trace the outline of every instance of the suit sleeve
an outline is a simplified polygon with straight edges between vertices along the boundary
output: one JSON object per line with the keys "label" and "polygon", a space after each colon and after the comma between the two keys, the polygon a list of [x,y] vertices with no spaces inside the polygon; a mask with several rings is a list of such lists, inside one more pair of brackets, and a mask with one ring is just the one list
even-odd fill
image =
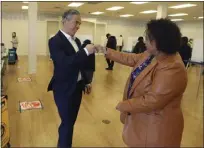
{"label": "suit sleeve", "polygon": [[106,57],[107,58],[114,61],[127,66],[134,67],[139,60],[142,55],[142,54],[126,53],[119,52],[112,49],[108,48],[107,52]]}
{"label": "suit sleeve", "polygon": [[55,64],[61,67],[63,66],[66,67],[75,66],[79,68],[83,65],[83,63],[86,59],[88,57],[85,51],[86,50],[79,50],[76,54],[69,56],[66,55],[61,47],[60,42],[53,38],[50,40],[49,41],[49,45],[50,53],[54,62],[55,62]]}
{"label": "suit sleeve", "polygon": [[151,90],[146,94],[143,96],[136,98],[132,98],[124,101],[118,104],[116,108],[120,111],[122,112],[137,113],[142,112],[146,113],[161,109],[165,107],[170,101],[176,97],[181,96],[185,90],[187,83],[187,75],[185,71],[183,69],[179,68],[175,68],[175,66],[171,68],[163,68],[157,71],[153,80]]}

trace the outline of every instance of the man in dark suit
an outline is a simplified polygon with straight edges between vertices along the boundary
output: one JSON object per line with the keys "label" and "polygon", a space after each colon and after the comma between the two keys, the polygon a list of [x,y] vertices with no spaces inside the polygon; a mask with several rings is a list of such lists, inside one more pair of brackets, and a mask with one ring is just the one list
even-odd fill
{"label": "man in dark suit", "polygon": [[186,36],[182,37],[181,44],[181,46],[179,50],[179,53],[182,59],[185,66],[187,66],[188,63],[191,58],[192,54],[192,49],[188,44],[188,37],[184,37]]}
{"label": "man in dark suit", "polygon": [[[110,48],[116,50],[117,45],[117,41],[115,36],[108,35],[110,36],[107,37],[108,39],[106,46],[108,48]],[[115,61],[112,61],[107,58],[106,59],[108,66],[109,67],[105,69],[107,70],[113,70],[114,62]]]}
{"label": "man in dark suit", "polygon": [[96,47],[91,44],[87,45],[84,49],[80,49],[81,47],[80,40],[74,36],[77,31],[80,27],[81,21],[80,13],[76,10],[71,9],[63,13],[62,20],[63,28],[53,37],[49,41],[49,47],[54,66],[54,73],[48,87],[48,91],[53,91],[54,98],[58,111],[61,121],[58,132],[59,132],[58,147],[65,148],[72,147],[72,141],[74,125],[77,118],[78,112],[80,107],[82,96],[82,92],[86,86],[86,93],[90,93],[91,89],[91,85],[87,85],[88,81],[84,74],[82,69],[87,60],[89,55],[94,53],[96,51]]}
{"label": "man in dark suit", "polygon": [[141,35],[138,39],[138,41],[135,46],[133,50],[133,53],[140,54],[138,53],[143,53],[146,49],[146,48],[143,37]]}

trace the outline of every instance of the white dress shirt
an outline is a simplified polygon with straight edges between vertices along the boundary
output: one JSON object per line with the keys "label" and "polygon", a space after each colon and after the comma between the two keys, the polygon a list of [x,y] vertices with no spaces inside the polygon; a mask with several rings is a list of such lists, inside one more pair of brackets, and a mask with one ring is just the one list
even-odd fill
{"label": "white dress shirt", "polygon": [[[60,30],[65,36],[71,44],[77,53],[79,50],[79,49],[75,41],[75,37],[72,37],[68,34],[61,30]],[[77,81],[83,80],[82,79],[81,72],[79,72],[78,76],[78,80]],[[89,55],[89,53],[87,49],[85,47],[84,49],[86,53],[88,57]]]}

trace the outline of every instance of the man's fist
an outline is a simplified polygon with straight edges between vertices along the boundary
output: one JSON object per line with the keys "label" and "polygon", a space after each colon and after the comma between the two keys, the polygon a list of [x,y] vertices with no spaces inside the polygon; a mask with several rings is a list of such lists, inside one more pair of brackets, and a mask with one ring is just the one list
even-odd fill
{"label": "man's fist", "polygon": [[96,52],[96,47],[92,44],[88,44],[88,46],[87,44],[85,48],[88,50],[89,55],[90,54],[92,54]]}

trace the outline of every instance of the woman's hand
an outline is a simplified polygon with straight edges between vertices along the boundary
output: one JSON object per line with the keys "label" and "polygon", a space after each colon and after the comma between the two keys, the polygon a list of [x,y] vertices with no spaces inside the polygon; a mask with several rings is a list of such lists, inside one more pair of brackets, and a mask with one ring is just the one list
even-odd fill
{"label": "woman's hand", "polygon": [[122,124],[125,124],[125,121],[128,115],[126,115],[128,114],[124,112],[120,112],[120,120]]}

